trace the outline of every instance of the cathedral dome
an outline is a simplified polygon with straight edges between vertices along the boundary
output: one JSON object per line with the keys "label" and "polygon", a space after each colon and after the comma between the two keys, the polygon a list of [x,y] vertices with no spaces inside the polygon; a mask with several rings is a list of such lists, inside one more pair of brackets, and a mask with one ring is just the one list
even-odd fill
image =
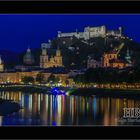
{"label": "cathedral dome", "polygon": [[23,58],[23,62],[26,64],[30,65],[34,63],[34,56],[32,54],[30,49],[28,48],[26,53]]}

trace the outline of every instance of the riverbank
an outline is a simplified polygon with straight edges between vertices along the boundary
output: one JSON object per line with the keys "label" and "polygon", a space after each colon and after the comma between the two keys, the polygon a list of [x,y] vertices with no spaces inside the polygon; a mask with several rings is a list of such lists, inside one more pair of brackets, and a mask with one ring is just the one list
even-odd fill
{"label": "riverbank", "polygon": [[33,86],[35,87],[31,86],[10,86],[12,87],[8,86],[10,87],[0,87],[0,91],[20,91],[25,92],[36,93],[34,92],[42,93],[46,93],[47,91],[48,89],[49,91],[49,87],[44,87],[46,88],[41,87],[37,87]]}
{"label": "riverbank", "polygon": [[19,104],[11,101],[12,100],[8,100],[0,99],[0,116],[3,116],[8,115],[12,113],[17,112],[21,109]]}
{"label": "riverbank", "polygon": [[121,97],[125,98],[123,97],[128,98],[139,98],[140,100],[140,89],[106,89],[100,88],[102,89],[98,88],[78,88],[78,89],[71,93],[70,95],[74,95],[78,96],[76,95],[83,96],[91,96],[95,95],[101,97],[99,96],[105,97],[109,97],[107,96],[113,97],[117,98],[116,97],[122,98]]}
{"label": "riverbank", "polygon": [[[105,97],[111,96],[109,97],[115,97],[115,98],[117,97],[122,98],[120,97],[130,98],[128,97],[133,98],[139,98],[140,100],[140,89],[117,89],[111,88],[113,89],[109,88],[74,88],[64,87],[60,87],[61,90],[65,90],[67,94],[67,91],[70,93],[66,95],[84,96],[95,96],[93,95]],[[0,91],[19,91],[29,93],[37,93],[52,94],[49,91],[51,87],[43,86],[25,86],[21,85],[23,86],[16,85],[18,86],[0,87]]]}
{"label": "riverbank", "polygon": [[[49,94],[53,94],[50,92],[51,88],[52,87],[43,86],[29,85],[15,85],[17,86],[13,85],[15,86],[10,86],[0,87],[0,91],[16,91],[14,92],[19,91],[29,93],[40,93]],[[68,88],[66,87],[59,87],[60,90],[64,90]]]}

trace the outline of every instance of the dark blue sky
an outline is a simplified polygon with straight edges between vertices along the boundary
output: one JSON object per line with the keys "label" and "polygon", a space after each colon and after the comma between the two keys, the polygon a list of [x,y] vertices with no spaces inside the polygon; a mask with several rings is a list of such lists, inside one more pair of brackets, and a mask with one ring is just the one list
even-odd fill
{"label": "dark blue sky", "polygon": [[91,15],[85,14],[77,15],[65,14],[67,15],[57,14],[58,15],[50,14],[51,15],[43,14],[31,14],[33,15],[28,14],[24,15],[25,14],[8,14],[10,15],[2,14],[4,15],[0,15],[0,50],[10,50],[17,51],[17,52],[25,50],[29,45],[31,49],[32,48],[35,48],[40,47],[41,42],[47,42],[49,38],[50,39],[52,39],[57,36],[57,31],[68,32],[70,32],[75,31],[76,27],[79,31],[83,31],[84,26],[95,26],[106,25],[108,29],[116,29],[120,26],[124,26],[124,33],[129,37],[140,43],[140,15],[115,15],[117,14],[107,15],[108,14],[103,15],[99,14],[100,15],[89,14]]}

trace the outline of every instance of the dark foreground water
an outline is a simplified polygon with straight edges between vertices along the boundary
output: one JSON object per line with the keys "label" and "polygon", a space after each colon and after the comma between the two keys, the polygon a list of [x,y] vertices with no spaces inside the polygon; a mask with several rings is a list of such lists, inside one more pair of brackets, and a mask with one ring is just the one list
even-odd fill
{"label": "dark foreground water", "polygon": [[[75,96],[68,96],[60,95],[56,96],[44,94],[36,93],[11,92],[7,92],[3,91],[5,92],[0,92],[0,98],[13,100],[18,103],[24,108],[20,110],[20,111],[7,116],[0,116],[0,125],[34,125],[89,125],[102,125],[106,126],[111,125],[135,125],[140,124],[138,120],[130,120],[122,119],[123,115],[123,109],[124,107],[135,108],[133,107],[139,108],[140,106],[140,100],[138,99],[112,98],[114,97],[101,97],[93,96],[89,97]],[[136,121],[138,122],[133,122]]]}

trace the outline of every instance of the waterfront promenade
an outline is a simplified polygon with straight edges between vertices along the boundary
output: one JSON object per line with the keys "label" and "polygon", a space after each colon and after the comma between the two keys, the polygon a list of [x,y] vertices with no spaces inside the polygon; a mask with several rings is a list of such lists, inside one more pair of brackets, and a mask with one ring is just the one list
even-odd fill
{"label": "waterfront promenade", "polygon": [[[138,84],[132,85],[118,84],[120,85],[110,84],[112,85],[107,84],[97,85],[94,84],[94,86],[89,85],[81,86],[77,85],[73,86],[59,86],[59,89],[63,91],[65,91],[66,95],[75,95],[90,96],[94,95],[101,96],[105,96],[124,97],[133,97],[135,94],[135,98],[140,97],[140,88]],[[0,87],[0,91],[20,91],[28,93],[28,92],[33,93],[40,93],[51,94],[50,90],[51,90],[52,87],[56,87],[54,86],[48,86],[41,84],[43,85],[39,85],[35,84],[33,85],[17,84],[1,84]]]}

